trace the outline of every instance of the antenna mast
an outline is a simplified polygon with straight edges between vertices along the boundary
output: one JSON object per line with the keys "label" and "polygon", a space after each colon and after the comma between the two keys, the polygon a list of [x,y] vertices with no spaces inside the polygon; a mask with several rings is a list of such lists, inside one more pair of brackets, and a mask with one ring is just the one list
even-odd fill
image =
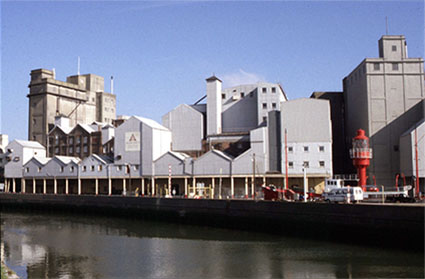
{"label": "antenna mast", "polygon": [[114,91],[113,93],[114,89],[113,84],[114,86],[113,81],[113,76],[111,76],[110,85],[110,90],[113,95]]}
{"label": "antenna mast", "polygon": [[388,35],[388,18],[386,15],[386,35]]}
{"label": "antenna mast", "polygon": [[78,55],[78,63],[77,74],[80,75],[80,58]]}

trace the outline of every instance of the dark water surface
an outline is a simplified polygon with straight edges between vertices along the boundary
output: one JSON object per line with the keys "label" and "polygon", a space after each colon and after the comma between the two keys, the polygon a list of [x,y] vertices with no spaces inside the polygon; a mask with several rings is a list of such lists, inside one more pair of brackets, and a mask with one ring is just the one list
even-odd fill
{"label": "dark water surface", "polygon": [[141,220],[62,214],[27,213],[19,212],[1,212],[1,248],[7,264],[23,278],[377,278],[424,278],[424,254],[420,253],[338,244],[322,241],[314,241],[259,233],[164,223]]}

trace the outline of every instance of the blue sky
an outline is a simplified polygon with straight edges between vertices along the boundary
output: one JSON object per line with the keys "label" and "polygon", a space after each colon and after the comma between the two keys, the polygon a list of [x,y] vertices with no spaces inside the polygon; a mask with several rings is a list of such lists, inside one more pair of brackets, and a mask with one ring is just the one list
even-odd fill
{"label": "blue sky", "polygon": [[378,57],[377,41],[386,32],[385,17],[388,16],[389,34],[406,36],[409,57],[424,57],[424,1],[305,1],[233,2],[189,1],[184,2],[108,1],[91,2],[83,1],[38,2],[34,1],[1,1],[1,133],[9,134],[9,139],[27,139],[28,123],[28,87],[30,70],[40,68],[55,69],[57,79],[62,80],[77,73],[77,60],[80,55],[82,74],[90,73],[105,76],[105,90],[109,91],[109,77],[114,75],[114,92],[117,96],[117,114],[146,116],[161,123],[161,116],[181,103],[193,103],[205,94],[205,79],[213,74],[222,79],[225,87],[245,83],[253,83],[260,80],[281,83],[290,99],[309,97],[313,91],[342,91],[342,78],[353,70],[365,57]]}

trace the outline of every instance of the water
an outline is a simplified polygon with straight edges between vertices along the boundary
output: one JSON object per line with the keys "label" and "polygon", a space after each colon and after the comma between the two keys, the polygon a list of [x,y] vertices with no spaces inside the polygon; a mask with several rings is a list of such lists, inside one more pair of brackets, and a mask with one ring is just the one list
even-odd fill
{"label": "water", "polygon": [[1,212],[1,247],[7,264],[23,278],[237,278],[377,278],[424,278],[424,254],[404,251],[390,250],[284,237],[266,234],[174,224],[161,223],[132,219],[60,214],[9,212]]}

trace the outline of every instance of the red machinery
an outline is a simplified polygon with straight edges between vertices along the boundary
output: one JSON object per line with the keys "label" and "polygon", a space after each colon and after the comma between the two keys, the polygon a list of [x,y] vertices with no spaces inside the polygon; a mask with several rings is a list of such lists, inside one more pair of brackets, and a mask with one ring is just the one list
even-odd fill
{"label": "red machinery", "polygon": [[359,180],[358,186],[362,187],[365,192],[366,180],[367,178],[366,173],[366,169],[370,164],[370,160],[372,157],[372,150],[369,146],[369,138],[365,135],[365,131],[360,128],[357,132],[357,136],[353,138],[352,145],[352,149],[350,149],[350,156],[353,161],[353,164],[357,169]]}

